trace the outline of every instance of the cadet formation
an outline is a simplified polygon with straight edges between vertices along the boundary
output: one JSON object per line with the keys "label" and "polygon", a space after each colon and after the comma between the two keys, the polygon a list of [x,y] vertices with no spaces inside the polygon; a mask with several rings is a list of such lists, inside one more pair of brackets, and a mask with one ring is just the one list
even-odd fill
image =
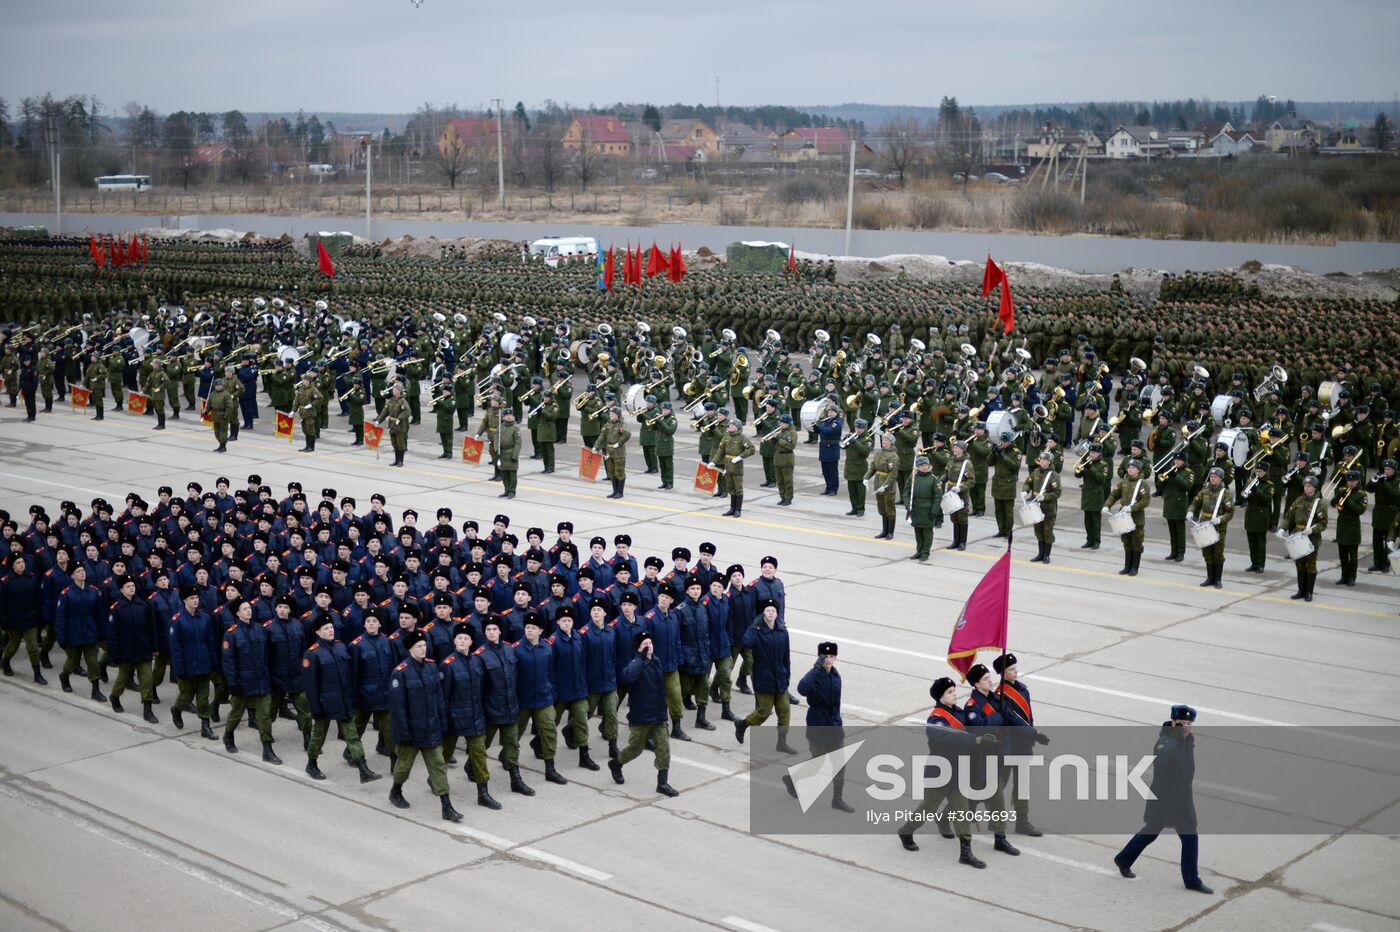
{"label": "cadet formation", "polygon": [[[553,474],[564,444],[591,450],[614,499],[626,498],[629,476],[653,476],[661,492],[690,488],[696,465],[710,466],[714,497],[729,499],[725,516],[741,517],[748,488],[771,489],[784,507],[820,475],[821,495],[847,497],[846,518],[878,521],[877,538],[892,540],[908,524],[917,561],[928,561],[944,526],[944,548],[965,549],[973,518],[1034,547],[1033,562],[1051,563],[1067,524],[1082,525],[1081,548],[1100,549],[1105,523],[1123,550],[1123,575],[1138,575],[1147,538],[1166,542],[1168,561],[1202,558],[1205,586],[1222,587],[1229,525],[1243,526],[1251,574],[1282,558],[1295,563],[1298,599],[1313,598],[1320,547],[1335,546],[1341,586],[1355,585],[1364,544],[1371,572],[1387,571],[1400,527],[1396,365],[1388,319],[1395,307],[1376,300],[1272,299],[1232,273],[1168,275],[1153,303],[1104,292],[1020,288],[1016,330],[1004,337],[990,306],[968,285],[903,280],[840,282],[828,271],[765,275],[698,270],[680,282],[601,291],[591,266],[555,269],[524,260],[515,244],[487,244],[472,256],[391,257],[378,247],[351,247],[329,281],[286,240],[226,245],[177,240],[155,247],[148,267],[93,270],[85,239],[1,240],[0,315],[8,318],[0,365],[11,406],[24,402],[27,421],[79,396],[94,420],[137,401],[159,431],[169,418],[200,417],[222,453],[245,431],[271,432],[280,412],[311,454],[337,414],[354,447],[377,428],[386,463],[404,465],[411,437],[435,433],[430,455],[453,460],[465,440],[511,499],[526,458]],[[694,430],[699,461],[676,462],[676,437]]]}

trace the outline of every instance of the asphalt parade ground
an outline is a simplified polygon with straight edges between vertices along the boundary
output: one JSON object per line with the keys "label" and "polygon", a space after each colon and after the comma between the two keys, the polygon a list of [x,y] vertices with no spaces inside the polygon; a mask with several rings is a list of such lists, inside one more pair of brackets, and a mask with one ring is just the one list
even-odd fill
{"label": "asphalt parade ground", "polygon": [[[168,723],[174,687],[161,687],[160,725],[143,724],[132,693],[123,716],[86,696],[31,684],[21,651],[15,677],[0,680],[0,929],[433,929],[481,923],[492,929],[607,928],[772,930],[969,928],[1378,930],[1400,929],[1400,838],[1381,836],[1201,836],[1201,873],[1213,897],[1182,889],[1175,838],[1164,837],[1137,863],[1138,880],[1122,880],[1110,860],[1124,836],[1016,836],[1021,858],[995,853],[985,832],[976,839],[985,872],[957,865],[955,843],[922,831],[920,853],[907,853],[891,834],[751,836],[747,753],[726,723],[672,743],[673,800],[656,795],[650,754],[629,765],[625,787],[579,767],[561,742],[558,761],[569,786],[545,784],[542,764],[524,749],[520,761],[535,798],[511,795],[492,753],[492,789],[504,810],[479,809],[459,763],[448,774],[464,823],[441,822],[420,761],[405,790],[411,810],[390,807],[387,758],[369,760],[386,779],[362,786],[332,738],[321,762],[329,780],[310,780],[293,722],[274,724],[282,767],[261,763],[254,734],[241,727],[239,755]],[[503,502],[487,467],[440,459],[430,413],[413,432],[406,467],[391,469],[392,455],[353,447],[337,415],[311,455],[271,436],[270,411],[219,456],[210,430],[189,414],[155,434],[154,419],[111,410],[100,424],[61,405],[27,425],[21,408],[0,407],[0,505],[22,522],[30,504],[105,497],[119,507],[126,493],[229,477],[235,490],[257,472],[280,499],[289,481],[301,481],[312,503],[323,486],[367,504],[380,491],[394,516],[412,506],[428,525],[437,506],[451,506],[455,523],[510,513],[513,532],[572,519],[582,550],[592,534],[631,533],[638,557],[713,541],[720,566],[742,562],[752,577],[763,554],[777,555],[786,588],[795,680],[810,664],[819,640],[839,641],[847,725],[924,720],[952,626],[967,595],[1004,547],[990,517],[973,519],[967,552],[947,551],[947,524],[928,563],[909,562],[914,535],[901,519],[893,542],[871,539],[880,528],[872,496],[865,519],[845,518],[846,496],[822,499],[814,446],[799,446],[795,504],[780,508],[751,459],[743,518],[721,518],[729,500],[692,492],[695,432],[677,432],[676,491],[658,492],[633,439],[624,501],[577,477],[577,418],[553,476],[522,455],[518,498]],[[1068,480],[1051,565],[1028,564],[1036,545],[1028,528],[1015,535],[1010,638],[1042,723],[1140,725],[1147,745],[1173,702],[1195,705],[1199,724],[1400,725],[1400,580],[1362,571],[1356,588],[1336,588],[1336,550],[1327,531],[1314,602],[1290,601],[1296,575],[1275,539],[1264,575],[1246,575],[1242,520],[1232,522],[1223,589],[1203,588],[1200,555],[1169,564],[1159,502],[1153,501],[1140,576],[1120,577],[1121,549],[1108,532],[1101,551],[1083,550],[1075,484]],[[735,693],[735,714],[748,713],[752,699]],[[795,738],[806,708],[793,709]]]}

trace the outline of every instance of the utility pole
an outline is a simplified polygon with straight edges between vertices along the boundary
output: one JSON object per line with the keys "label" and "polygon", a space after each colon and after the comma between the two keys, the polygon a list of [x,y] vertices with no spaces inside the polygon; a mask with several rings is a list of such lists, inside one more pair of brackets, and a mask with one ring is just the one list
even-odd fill
{"label": "utility pole", "polygon": [[372,157],[373,145],[371,136],[367,135],[361,140],[365,152],[366,168],[366,178],[365,227],[365,239],[372,239]]}
{"label": "utility pole", "polygon": [[58,125],[51,115],[45,125],[45,136],[50,148],[51,164],[51,179],[55,196],[55,226],[54,235],[61,235],[61,137]]}
{"label": "utility pole", "polygon": [[844,255],[849,256],[851,252],[851,238],[853,207],[854,178],[856,147],[856,141],[853,133],[850,148],[850,161],[848,171],[848,191],[845,236]]}
{"label": "utility pole", "polygon": [[496,106],[498,155],[498,183],[500,203],[503,212],[505,208],[505,200],[503,154],[502,112],[503,100],[498,98],[494,100]]}

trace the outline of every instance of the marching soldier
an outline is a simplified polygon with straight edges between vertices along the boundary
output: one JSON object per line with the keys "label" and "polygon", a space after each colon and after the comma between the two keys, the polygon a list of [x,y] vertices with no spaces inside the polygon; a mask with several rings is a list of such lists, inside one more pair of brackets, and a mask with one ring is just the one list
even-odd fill
{"label": "marching soldier", "polygon": [[654,424],[658,414],[656,396],[648,394],[645,398],[645,407],[636,413],[635,417],[641,426],[639,433],[639,442],[643,455],[646,475],[656,474],[659,470],[656,449],[656,435]]}
{"label": "marching soldier", "polygon": [[742,423],[736,418],[728,421],[725,435],[713,454],[717,465],[722,469],[726,491],[730,498],[730,508],[723,516],[741,517],[744,492],[744,467],[743,460],[747,457],[754,455],[755,449],[749,439],[742,434]]}
{"label": "marching soldier", "polygon": [[854,432],[841,440],[846,449],[843,478],[846,482],[851,509],[846,516],[864,517],[866,491],[864,483],[871,447],[867,433],[868,420],[858,417],[853,422]]}
{"label": "marching soldier", "polygon": [[606,497],[612,499],[620,499],[624,497],[626,474],[626,446],[631,436],[631,432],[621,420],[622,411],[621,407],[611,407],[608,413],[607,420],[598,436],[598,446],[603,454],[606,473],[612,484],[613,492]]}
{"label": "marching soldier", "polygon": [[934,537],[935,513],[938,507],[941,494],[938,477],[934,474],[929,457],[921,454],[915,458],[915,470],[911,478],[910,487],[906,495],[906,517],[913,527],[915,536],[915,553],[908,559],[925,562],[929,557]]}
{"label": "marching soldier", "polygon": [[464,817],[452,806],[442,752],[447,720],[441,676],[434,661],[427,656],[428,647],[424,634],[412,630],[405,637],[408,656],[393,671],[390,681],[390,711],[394,738],[397,743],[392,786],[389,799],[399,810],[410,807],[401,790],[411,773],[416,757],[421,754],[428,769],[430,790],[440,798],[442,819],[458,823]]}
{"label": "marching soldier", "polygon": [[213,387],[205,401],[205,409],[211,416],[216,439],[219,445],[213,452],[222,453],[227,451],[227,443],[230,438],[230,430],[239,415],[237,400],[228,392],[225,380],[217,377],[213,383]]}
{"label": "marching soldier", "polygon": [[1186,524],[1196,479],[1192,468],[1188,465],[1189,453],[1184,449],[1173,454],[1171,466],[1156,473],[1156,492],[1163,497],[1163,517],[1168,527],[1170,544],[1169,554],[1166,559],[1175,562],[1183,562],[1185,556],[1186,540]]}
{"label": "marching soldier", "polygon": [[1215,543],[1202,549],[1202,555],[1206,565],[1207,575],[1201,586],[1221,588],[1225,551],[1226,529],[1234,509],[1233,497],[1229,487],[1226,483],[1227,475],[1224,469],[1217,466],[1210,469],[1206,483],[1196,495],[1191,508],[1191,515],[1197,522],[1208,522],[1216,527],[1219,537]]}
{"label": "marching soldier", "polygon": [[[151,372],[147,380],[147,387],[151,408],[154,412],[157,419],[157,425],[152,430],[164,430],[166,417],[165,407],[167,396],[171,387],[171,380],[161,363],[161,359],[153,357],[151,361]],[[46,411],[49,399],[46,396]],[[178,418],[178,407],[175,414]]]}
{"label": "marching soldier", "polygon": [[159,723],[152,710],[154,691],[152,681],[152,662],[156,647],[155,633],[157,621],[152,603],[137,597],[137,581],[129,575],[118,581],[118,594],[110,609],[106,633],[108,660],[119,668],[109,698],[113,711],[124,712],[119,698],[134,678],[140,691],[144,720],[151,724]]}
{"label": "marching soldier", "polygon": [[[798,683],[798,692],[807,699],[806,734],[811,758],[817,758],[841,748],[844,743],[844,731],[841,710],[842,681],[836,665],[838,646],[835,642],[822,642],[818,645],[816,661]],[[844,782],[844,767],[838,770],[832,781],[832,809],[848,813],[855,810],[843,800]],[[783,781],[790,795],[797,799],[796,789],[790,777],[785,775]]]}
{"label": "marching soldier", "polygon": [[1112,481],[1112,468],[1102,457],[1103,445],[1095,441],[1089,444],[1086,461],[1075,471],[1081,478],[1081,493],[1080,500],[1086,536],[1085,542],[1080,549],[1098,550],[1101,543],[1102,513]]}
{"label": "marching soldier", "polygon": [[1242,488],[1241,501],[1245,503],[1244,525],[1250,554],[1250,565],[1244,572],[1263,573],[1267,557],[1266,535],[1273,526],[1273,482],[1270,476],[1270,464],[1262,459],[1254,466],[1254,477]]}
{"label": "marching soldier", "polygon": [[557,745],[557,729],[555,713],[555,686],[553,674],[553,651],[551,642],[542,637],[546,621],[540,612],[528,611],[523,619],[524,638],[515,645],[519,694],[520,716],[517,722],[517,733],[523,734],[528,724],[533,726],[535,732],[530,745],[536,757],[544,760],[546,781],[563,786],[569,781],[557,772],[554,759]]}
{"label": "marching soldier", "polygon": [[515,421],[514,411],[508,407],[497,409],[492,408],[499,413],[500,421],[499,432],[497,438],[497,466],[503,486],[503,491],[498,497],[512,499],[516,494],[520,454],[523,442],[521,432]]}
{"label": "marching soldier", "polygon": [[1282,528],[1286,533],[1306,533],[1313,547],[1308,555],[1294,561],[1298,579],[1298,591],[1290,598],[1311,601],[1317,574],[1317,556],[1323,532],[1328,524],[1327,508],[1319,493],[1321,481],[1314,473],[1308,473],[1302,480],[1302,493],[1293,500],[1284,512]]}
{"label": "marching soldier", "polygon": [[762,725],[775,710],[778,721],[777,751],[787,754],[797,753],[786,741],[790,719],[790,703],[788,693],[790,678],[790,650],[788,632],[786,626],[778,626],[778,605],[773,599],[762,599],[758,605],[760,616],[745,632],[741,640],[742,646],[753,651],[753,689],[755,696],[755,709],[750,715],[735,721],[736,740],[742,745],[747,728]]}
{"label": "marching soldier", "polygon": [[1057,504],[1061,489],[1059,475],[1053,468],[1053,455],[1048,451],[1042,450],[1037,459],[1037,465],[1024,482],[1023,491],[1029,494],[1030,500],[1039,504],[1043,514],[1043,519],[1034,526],[1038,547],[1038,555],[1031,562],[1049,563],[1054,540],[1054,526],[1057,513]]}
{"label": "marching soldier", "polygon": [[409,406],[403,395],[401,383],[396,382],[391,388],[391,396],[385,403],[375,420],[379,424],[387,423],[395,458],[393,466],[403,467],[407,447],[411,415]]}
{"label": "marching soldier", "polygon": [[84,371],[84,378],[89,391],[90,403],[95,409],[95,415],[93,420],[104,420],[104,403],[107,372],[105,361],[94,352],[90,357]]}
{"label": "marching soldier", "polygon": [[457,622],[452,628],[454,652],[444,659],[441,665],[446,716],[446,736],[442,751],[445,761],[452,759],[459,738],[465,739],[468,762],[463,766],[472,783],[477,784],[478,806],[498,811],[502,805],[491,796],[488,787],[489,775],[484,737],[486,729],[485,707],[483,694],[485,671],[481,658],[473,653],[471,625]]}
{"label": "marching soldier", "polygon": [[989,468],[992,459],[993,447],[987,435],[987,429],[984,422],[978,421],[974,426],[973,437],[968,448],[968,454],[973,464],[973,476],[970,501],[971,517],[982,517],[985,513],[986,494]]}
{"label": "marching soldier", "polygon": [[962,551],[966,549],[971,488],[973,476],[972,462],[966,453],[968,442],[960,438],[954,440],[952,447],[952,455],[945,469],[946,490],[956,492],[961,500],[963,506],[949,515],[953,526],[953,539],[949,547]]}
{"label": "marching soldier", "polygon": [[[967,733],[965,711],[956,705],[956,689],[953,679],[941,676],[929,687],[936,704],[927,719],[925,734],[931,753],[950,762],[970,762],[977,746],[995,746],[998,737],[991,733],[972,735]],[[953,838],[955,830],[960,844],[959,863],[982,870],[987,866],[972,852],[971,837],[972,809],[957,788],[958,780],[951,776],[941,790],[926,790],[918,811],[921,815],[934,814],[943,838]],[[916,852],[920,848],[912,835],[929,819],[919,818],[906,823],[896,834],[906,851]]]}
{"label": "marching soldier", "polygon": [[1337,509],[1336,541],[1338,549],[1341,573],[1337,585],[1355,586],[1358,566],[1358,551],[1361,540],[1361,518],[1367,507],[1367,495],[1361,488],[1362,470],[1351,469],[1344,474],[1343,479],[1333,494],[1331,505]]}
{"label": "marching soldier", "polygon": [[1387,572],[1391,567],[1386,539],[1388,530],[1395,522],[1400,509],[1400,466],[1396,460],[1388,458],[1381,461],[1379,474],[1366,483],[1366,490],[1376,495],[1372,519],[1372,532],[1373,564],[1367,572]]}
{"label": "marching soldier", "polygon": [[314,452],[316,443],[321,427],[319,412],[319,406],[325,401],[324,397],[314,381],[315,370],[307,369],[296,389],[293,404],[304,433],[305,445],[300,452]]}
{"label": "marching soldier", "polygon": [[557,435],[557,417],[560,409],[553,393],[547,386],[542,393],[542,401],[534,411],[534,417],[538,419],[535,429],[536,447],[540,452],[543,462],[542,474],[553,474],[555,470],[555,447]]}
{"label": "marching soldier", "polygon": [[870,461],[864,481],[872,480],[877,502],[877,511],[881,519],[881,530],[874,539],[894,539],[896,498],[903,498],[903,492],[898,489],[899,459],[895,449],[895,435],[887,433],[880,437],[881,448]]}
{"label": "marching soldier", "polygon": [[223,739],[225,749],[230,753],[237,753],[234,732],[247,711],[253,711],[263,748],[263,761],[277,765],[283,763],[274,751],[271,727],[273,716],[271,697],[272,685],[268,659],[268,638],[266,629],[262,625],[253,623],[253,604],[245,600],[237,600],[232,606],[235,622],[223,634],[221,661],[224,679],[231,696],[230,709],[226,720]]}
{"label": "marching soldier", "polygon": [[779,495],[778,506],[788,506],[792,504],[794,493],[795,446],[797,445],[797,434],[791,414],[780,414],[778,420],[781,427],[777,437],[774,441],[773,464],[774,473]]}
{"label": "marching soldier", "polygon": [[1134,524],[1133,531],[1120,535],[1123,544],[1125,560],[1124,567],[1118,574],[1135,576],[1139,571],[1145,536],[1145,513],[1152,496],[1142,471],[1142,462],[1136,458],[1128,460],[1125,474],[1103,506],[1111,510],[1115,504],[1131,513]]}
{"label": "marching soldier", "polygon": [[632,642],[632,652],[617,677],[627,689],[629,738],[626,746],[617,757],[608,761],[613,781],[618,784],[624,784],[623,766],[639,756],[649,743],[653,746],[657,778],[656,791],[671,798],[679,793],[669,785],[669,734],[666,727],[668,708],[664,674],[654,648],[652,635],[644,629],[636,634]]}

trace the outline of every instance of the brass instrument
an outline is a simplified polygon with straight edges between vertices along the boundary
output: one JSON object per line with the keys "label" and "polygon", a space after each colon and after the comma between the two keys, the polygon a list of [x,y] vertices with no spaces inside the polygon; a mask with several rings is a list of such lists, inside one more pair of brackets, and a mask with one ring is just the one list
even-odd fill
{"label": "brass instrument", "polygon": [[716,412],[701,416],[698,419],[692,420],[690,426],[697,432],[704,432],[712,428],[722,421],[724,417]]}
{"label": "brass instrument", "polygon": [[1336,509],[1340,512],[1342,511],[1349,497],[1354,490],[1349,487],[1342,492],[1342,493],[1335,504]]}
{"label": "brass instrument", "polygon": [[338,396],[338,400],[343,402],[354,392],[363,387],[357,382],[346,391]]}
{"label": "brass instrument", "polygon": [[891,422],[894,418],[898,417],[906,406],[902,403],[888,411],[880,419],[880,431],[888,431]]}
{"label": "brass instrument", "polygon": [[786,426],[780,424],[777,428],[759,438],[759,442],[760,444],[769,442],[776,439],[778,435],[782,433]]}
{"label": "brass instrument", "polygon": [[1168,478],[1179,468],[1173,460],[1170,466],[1168,467],[1160,473],[1156,474],[1159,482]]}
{"label": "brass instrument", "polygon": [[591,388],[573,400],[573,405],[574,409],[582,412],[587,405],[590,398],[594,397],[597,393],[596,389]]}
{"label": "brass instrument", "polygon": [[1259,436],[1261,443],[1260,448],[1248,457],[1242,468],[1249,471],[1266,456],[1274,452],[1279,446],[1287,443],[1289,439],[1288,433],[1282,433],[1275,439],[1267,426],[1261,429]]}
{"label": "brass instrument", "polygon": [[539,404],[530,409],[526,414],[526,420],[534,416],[544,407],[547,402],[542,399]]}
{"label": "brass instrument", "polygon": [[639,422],[646,428],[651,428],[660,420],[664,417],[664,413],[659,406],[655,409],[655,416],[648,418],[646,411],[638,412],[636,416]]}
{"label": "brass instrument", "polygon": [[1362,450],[1358,449],[1349,459],[1339,465],[1327,482],[1324,491],[1324,497],[1331,497],[1339,486],[1346,472],[1353,468],[1360,458]]}
{"label": "brass instrument", "polygon": [[846,448],[853,441],[863,436],[863,432],[858,430],[846,436],[840,441],[839,446],[842,449]]}
{"label": "brass instrument", "polygon": [[702,404],[707,397],[717,391],[723,383],[716,383],[700,392],[683,410],[687,412]]}
{"label": "brass instrument", "polygon": [[1343,439],[1352,429],[1354,425],[1350,423],[1338,425],[1331,430],[1331,436],[1334,441]]}

